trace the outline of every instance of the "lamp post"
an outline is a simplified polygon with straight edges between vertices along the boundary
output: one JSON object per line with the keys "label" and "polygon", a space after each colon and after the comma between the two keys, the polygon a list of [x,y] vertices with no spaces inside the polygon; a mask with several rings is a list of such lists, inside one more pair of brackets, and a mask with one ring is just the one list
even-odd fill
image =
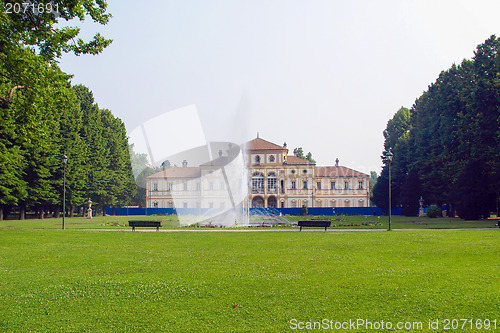
{"label": "lamp post", "polygon": [[393,154],[390,150],[390,149],[385,152],[384,153],[385,157],[385,161],[389,162],[388,163],[389,169],[388,191],[388,198],[389,204],[388,208],[389,218],[389,225],[388,230],[391,231],[391,184],[391,165],[393,158]]}
{"label": "lamp post", "polygon": [[66,177],[65,172],[67,161],[68,159],[66,155],[64,154],[62,158],[63,168],[63,209],[62,228],[64,231],[65,227],[65,218],[66,210],[65,210],[66,194],[65,196],[66,190],[65,185],[66,181]]}
{"label": "lamp post", "polygon": [[315,190],[313,185],[312,188],[312,200],[311,207],[314,208],[314,192]]}
{"label": "lamp post", "polygon": [[424,210],[423,205],[424,201],[422,197],[422,195],[419,200],[419,217],[423,217],[424,215]]}

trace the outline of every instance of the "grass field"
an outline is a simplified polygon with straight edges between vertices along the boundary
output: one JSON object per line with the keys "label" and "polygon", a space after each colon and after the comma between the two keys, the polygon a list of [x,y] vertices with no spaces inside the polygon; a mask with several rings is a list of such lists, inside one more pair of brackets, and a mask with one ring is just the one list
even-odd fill
{"label": "grass field", "polygon": [[[65,218],[65,225],[66,229],[124,229],[131,230],[128,226],[128,220],[162,220],[162,229],[181,228],[177,216],[173,215],[166,216],[100,216],[89,219],[81,217]],[[469,228],[494,228],[498,220],[487,220],[469,221],[458,218],[438,218],[393,216],[392,219],[392,229],[446,229]],[[327,219],[332,220],[332,230],[339,229],[388,229],[388,216],[341,216],[284,216],[289,221],[296,221],[304,219]],[[41,220],[37,219],[30,219],[21,221],[13,219],[11,220],[0,221],[0,229],[61,229],[62,225],[62,218],[57,219],[51,218]],[[192,227],[182,227],[185,228],[194,228]]]}
{"label": "grass field", "polygon": [[[422,329],[388,330],[404,332],[428,331],[428,321],[440,320],[438,332],[445,332],[443,320],[457,318],[497,320],[497,329],[489,328],[491,332],[500,330],[500,289],[499,230],[424,230],[397,232],[197,232],[118,232],[53,229],[31,221],[18,222],[4,221],[0,223],[0,332],[56,331],[75,332],[171,331],[176,332],[286,332],[299,323],[326,320],[343,323],[350,320],[365,319],[375,322],[422,322]],[[69,228],[83,226],[67,224]],[[357,331],[372,331],[361,327]]]}

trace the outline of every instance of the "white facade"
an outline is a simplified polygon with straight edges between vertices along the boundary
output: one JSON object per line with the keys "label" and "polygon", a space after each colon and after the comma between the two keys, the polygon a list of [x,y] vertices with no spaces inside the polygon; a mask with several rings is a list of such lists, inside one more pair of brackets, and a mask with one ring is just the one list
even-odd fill
{"label": "white facade", "polygon": [[304,205],[308,207],[366,207],[370,206],[369,175],[354,170],[343,166],[320,166],[289,154],[286,144],[282,146],[257,138],[247,143],[244,147],[246,163],[246,176],[248,183],[248,193],[234,193],[239,190],[231,185],[223,171],[232,158],[220,154],[218,159],[196,167],[179,167],[169,168],[147,178],[147,207],[170,208],[213,208],[221,209],[228,208],[235,204],[234,198],[248,197],[245,201],[251,207],[299,208]]}

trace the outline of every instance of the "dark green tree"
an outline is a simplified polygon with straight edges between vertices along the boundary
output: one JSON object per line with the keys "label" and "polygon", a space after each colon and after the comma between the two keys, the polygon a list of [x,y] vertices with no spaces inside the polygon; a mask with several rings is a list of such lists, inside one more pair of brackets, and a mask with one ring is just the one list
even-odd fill
{"label": "dark green tree", "polygon": [[[393,172],[393,196],[398,203],[402,205],[404,213],[414,216],[420,194],[427,203],[439,206],[444,203],[458,211],[462,218],[471,218],[486,217],[488,213],[495,210],[500,191],[499,171],[500,167],[500,96],[500,40],[493,36],[477,47],[473,60],[465,60],[459,65],[455,65],[440,74],[436,81],[418,98],[409,112],[409,122],[397,114],[388,124],[385,134],[385,148],[392,148],[394,153]],[[385,185],[374,187],[374,201],[380,201],[386,192]],[[403,136],[401,129],[407,130]],[[385,173],[385,166],[380,179]],[[396,125],[391,127],[391,121]]]}
{"label": "dark green tree", "polygon": [[317,162],[313,159],[311,151],[306,154],[308,155],[304,155],[304,152],[302,147],[297,147],[299,148],[295,148],[293,152],[295,156],[313,163],[315,163]]}

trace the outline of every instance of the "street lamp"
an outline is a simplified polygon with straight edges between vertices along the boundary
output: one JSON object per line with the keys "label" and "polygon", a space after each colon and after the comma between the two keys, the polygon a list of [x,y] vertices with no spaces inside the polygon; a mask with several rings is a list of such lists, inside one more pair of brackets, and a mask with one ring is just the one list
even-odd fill
{"label": "street lamp", "polygon": [[422,217],[424,216],[424,210],[423,205],[424,201],[422,197],[422,195],[419,200],[419,215],[417,216]]}
{"label": "street lamp", "polygon": [[393,158],[393,154],[390,150],[390,149],[385,152],[384,153],[384,159],[387,163],[388,161],[389,171],[388,190],[388,196],[389,204],[388,208],[389,214],[389,227],[388,229],[390,232],[391,228],[391,181],[391,165]]}
{"label": "street lamp", "polygon": [[65,216],[66,210],[65,211],[66,194],[65,196],[66,190],[65,186],[66,180],[66,171],[65,173],[68,157],[64,154],[62,158],[63,168],[63,209],[62,228],[64,231],[65,227]]}
{"label": "street lamp", "polygon": [[312,202],[311,207],[314,208],[314,192],[315,190],[313,185],[312,188]]}

